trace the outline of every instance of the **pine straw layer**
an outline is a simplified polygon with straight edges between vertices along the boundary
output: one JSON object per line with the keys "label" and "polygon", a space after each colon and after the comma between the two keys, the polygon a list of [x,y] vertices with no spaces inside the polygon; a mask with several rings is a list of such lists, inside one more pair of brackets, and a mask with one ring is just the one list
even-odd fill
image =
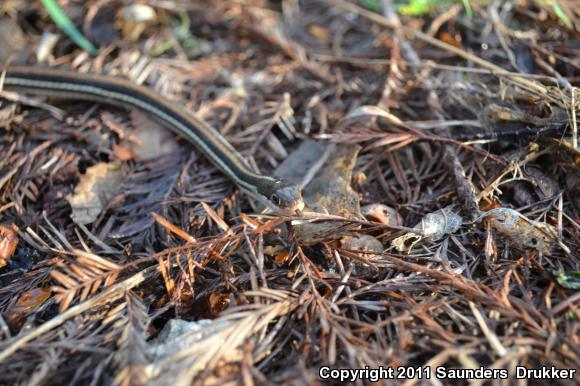
{"label": "pine straw layer", "polygon": [[[170,23],[158,24],[136,43],[119,41],[95,58],[76,57],[65,42],[56,47],[57,64],[72,63],[80,71],[105,71],[141,80],[209,120],[259,169],[269,174],[304,137],[330,138],[337,142],[360,143],[364,148],[356,167],[356,187],[364,204],[381,203],[394,207],[410,228],[427,214],[455,202],[465,210],[463,192],[446,158],[450,148],[477,192],[489,192],[486,203],[515,208],[530,218],[555,224],[571,254],[558,249],[550,257],[517,248],[481,225],[468,225],[440,240],[420,243],[409,255],[390,250],[373,257],[343,250],[331,241],[308,247],[276,231],[285,218],[250,218],[250,202],[186,143],[178,153],[148,161],[123,162],[124,183],[120,193],[93,224],[85,227],[72,223],[66,198],[88,166],[115,158],[112,145],[130,123],[122,110],[73,102],[58,103],[73,120],[57,121],[48,111],[4,103],[0,112],[5,129],[0,134],[0,218],[3,224],[16,224],[21,242],[9,266],[0,271],[2,384],[100,384],[114,381],[120,384],[216,383],[234,379],[280,382],[295,379],[314,384],[320,366],[349,367],[406,366],[489,367],[513,369],[516,365],[579,368],[579,293],[559,287],[551,273],[579,271],[577,188],[574,183],[576,155],[558,149],[551,140],[539,141],[539,150],[528,147],[529,138],[468,146],[450,138],[458,127],[481,129],[479,114],[485,106],[499,101],[540,110],[558,106],[570,112],[580,95],[572,95],[580,69],[571,44],[579,35],[561,28],[553,18],[539,20],[540,10],[531,4],[496,9],[491,6],[475,6],[473,19],[468,19],[459,5],[434,18],[408,20],[398,35],[386,27],[397,24],[380,17],[349,12],[341,1],[268,3],[260,1],[213,2],[187,6],[193,32],[211,45],[211,51],[191,60],[182,45],[160,57],[148,57],[141,53],[164,42],[171,33]],[[189,320],[217,319],[215,333],[164,358],[152,355],[151,340],[173,318]],[[538,43],[527,43],[540,76],[527,76],[513,67],[512,49],[522,32],[509,29],[517,21],[520,31],[535,29]],[[46,27],[49,23],[24,4],[15,1],[16,11],[2,14],[26,30]],[[345,226],[377,237],[387,246],[402,231],[384,224],[343,222]],[[52,296],[40,298],[31,310],[14,309],[16,302],[28,290],[52,287]],[[533,168],[557,184],[551,195],[530,183],[517,181]],[[407,123],[402,125],[387,116],[342,120],[363,105],[373,105]],[[430,36],[443,33],[461,48],[434,47]],[[151,2],[164,17],[178,19],[180,13],[168,3]],[[96,1],[87,9],[74,8],[90,22],[106,3]]]}

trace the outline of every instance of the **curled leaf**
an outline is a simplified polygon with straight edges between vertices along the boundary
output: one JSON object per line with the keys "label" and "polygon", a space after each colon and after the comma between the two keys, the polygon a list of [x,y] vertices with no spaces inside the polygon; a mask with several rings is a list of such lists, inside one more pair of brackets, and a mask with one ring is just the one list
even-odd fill
{"label": "curled leaf", "polygon": [[[409,232],[393,240],[392,244],[397,250],[401,251],[410,252],[416,243],[422,240],[436,240],[440,239],[446,235],[454,233],[460,228],[463,223],[462,217],[455,213],[452,206],[450,206],[428,214],[413,228],[419,232]],[[410,239],[410,244],[406,244]]]}

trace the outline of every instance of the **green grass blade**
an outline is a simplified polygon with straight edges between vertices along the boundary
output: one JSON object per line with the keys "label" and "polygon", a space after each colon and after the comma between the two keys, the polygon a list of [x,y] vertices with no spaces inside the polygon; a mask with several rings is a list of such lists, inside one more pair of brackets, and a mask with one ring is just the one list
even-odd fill
{"label": "green grass blade", "polygon": [[98,51],[93,45],[93,44],[84,37],[57,3],[53,0],[40,0],[50,17],[60,29],[68,35],[77,45],[91,54],[96,55]]}
{"label": "green grass blade", "polygon": [[573,26],[571,21],[570,20],[567,15],[556,0],[553,0],[551,5],[554,11],[557,16],[561,21],[568,29],[573,30]]}

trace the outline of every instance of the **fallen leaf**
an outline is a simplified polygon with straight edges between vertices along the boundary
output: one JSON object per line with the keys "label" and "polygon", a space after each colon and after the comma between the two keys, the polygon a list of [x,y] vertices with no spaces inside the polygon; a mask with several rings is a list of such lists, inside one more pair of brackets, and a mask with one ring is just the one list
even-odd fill
{"label": "fallen leaf", "polygon": [[137,110],[132,110],[130,115],[134,129],[130,136],[131,140],[122,141],[121,145],[126,146],[131,150],[137,160],[145,160],[159,157],[159,156],[176,152],[178,148],[174,135],[167,129],[161,126],[154,121],[147,115]]}
{"label": "fallen leaf", "polygon": [[4,267],[11,258],[15,251],[19,241],[17,233],[18,229],[14,224],[9,227],[7,226],[0,225],[0,268]]}
{"label": "fallen leaf", "polygon": [[72,207],[71,219],[78,224],[88,224],[95,221],[105,206],[117,193],[122,182],[122,174],[117,163],[99,163],[89,168],[86,173],[82,176],[74,191],[74,194],[66,198]]}
{"label": "fallen leaf", "polygon": [[426,214],[421,221],[413,227],[418,232],[409,232],[393,240],[392,245],[399,251],[409,253],[418,242],[424,240],[435,241],[440,239],[457,231],[463,223],[462,217],[456,213],[453,206],[449,206],[433,212]]}
{"label": "fallen leaf", "polygon": [[10,326],[15,331],[20,331],[27,317],[34,312],[50,298],[51,292],[51,288],[33,288],[23,293],[14,305],[9,308],[4,315],[4,317]]}
{"label": "fallen leaf", "polygon": [[532,248],[546,255],[550,255],[552,250],[558,243],[557,231],[554,227],[547,223],[532,220],[521,214],[517,211],[509,208],[497,208],[484,213],[482,217],[489,222],[496,232],[510,239],[513,244],[522,248]]}
{"label": "fallen leaf", "polygon": [[51,294],[51,288],[33,288],[23,293],[15,304],[10,308],[9,313],[16,313],[22,315],[28,315],[35,311],[39,307],[47,300],[48,300]]}

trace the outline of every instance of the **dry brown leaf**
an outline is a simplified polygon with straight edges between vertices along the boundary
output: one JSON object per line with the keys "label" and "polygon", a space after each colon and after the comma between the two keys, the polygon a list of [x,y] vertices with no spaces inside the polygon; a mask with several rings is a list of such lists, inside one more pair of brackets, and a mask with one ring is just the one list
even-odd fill
{"label": "dry brown leaf", "polygon": [[34,288],[25,292],[21,295],[16,303],[10,308],[9,313],[13,314],[28,315],[35,311],[39,307],[47,300],[48,300],[51,294],[51,288]]}
{"label": "dry brown leaf", "polygon": [[510,239],[516,245],[522,248],[532,248],[544,254],[550,255],[558,241],[557,231],[554,227],[547,223],[532,220],[512,209],[506,208],[498,208],[486,212],[483,216],[497,232]]}
{"label": "dry brown leaf", "polygon": [[165,128],[161,126],[154,121],[147,115],[137,110],[132,110],[130,116],[135,129],[131,136],[132,141],[123,141],[121,145],[126,145],[132,152],[137,160],[143,160],[155,158],[164,155],[176,152],[178,148],[177,143],[173,134]]}
{"label": "dry brown leaf", "polygon": [[17,232],[18,228],[13,223],[10,227],[6,226],[0,225],[0,268],[4,267],[13,255],[18,245],[19,240]]}
{"label": "dry brown leaf", "polygon": [[81,178],[75,189],[74,194],[66,198],[72,207],[72,212],[71,217],[74,222],[80,224],[89,224],[96,220],[106,204],[115,196],[118,191],[122,181],[122,174],[117,164],[113,163],[99,163],[87,169],[87,171]]}
{"label": "dry brown leaf", "polygon": [[435,241],[455,232],[460,228],[463,223],[463,219],[455,211],[454,206],[449,206],[425,215],[421,222],[413,227],[419,232],[409,232],[393,240],[392,245],[398,250],[402,252],[410,252],[417,243],[422,240],[430,240]]}

